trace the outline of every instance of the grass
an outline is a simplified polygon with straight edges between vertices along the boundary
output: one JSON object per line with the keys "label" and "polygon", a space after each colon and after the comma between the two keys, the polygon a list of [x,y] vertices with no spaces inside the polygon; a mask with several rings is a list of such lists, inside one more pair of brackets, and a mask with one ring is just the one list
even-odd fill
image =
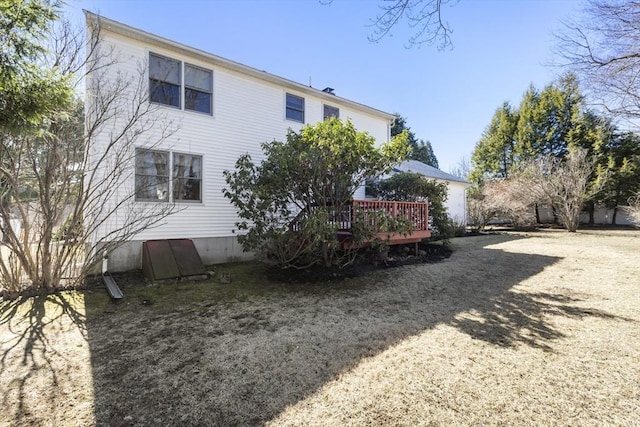
{"label": "grass", "polygon": [[[261,265],[253,263],[218,266],[213,281],[150,284],[121,282],[126,299],[115,305],[101,288],[28,299],[0,304],[0,425],[408,425],[633,425],[640,417],[640,277],[640,232],[631,230],[592,230],[575,233],[549,230],[524,234],[490,235],[453,240],[454,255],[441,263],[400,267],[337,283],[291,284],[269,282]],[[219,283],[223,272],[231,272],[232,284]]]}

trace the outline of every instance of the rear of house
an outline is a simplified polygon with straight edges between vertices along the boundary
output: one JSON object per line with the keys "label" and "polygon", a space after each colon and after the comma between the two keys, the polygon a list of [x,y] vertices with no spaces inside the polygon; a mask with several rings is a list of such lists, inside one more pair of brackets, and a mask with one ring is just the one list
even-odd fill
{"label": "rear of house", "polygon": [[[142,90],[153,110],[150,123],[129,148],[129,158],[117,161],[130,162],[130,172],[121,179],[109,202],[113,206],[130,197],[133,203],[117,207],[117,214],[105,221],[96,234],[96,239],[102,239],[124,224],[126,215],[137,209],[143,210],[155,206],[174,206],[174,212],[152,227],[139,232],[129,241],[110,254],[109,270],[118,271],[140,268],[141,243],[146,240],[182,238],[192,239],[205,263],[229,262],[250,258],[251,254],[243,253],[237,242],[235,229],[236,211],[222,193],[225,183],[223,171],[232,169],[239,156],[248,152],[256,162],[261,160],[260,144],[267,141],[284,140],[289,129],[297,131],[307,124],[312,124],[331,116],[351,121],[359,131],[366,131],[380,143],[388,141],[393,115],[337,96],[328,88],[324,91],[300,84],[143,31],[86,11],[88,30],[95,32],[99,28],[101,43],[99,51],[90,54],[103,56],[98,61],[114,62],[100,71],[102,75],[88,75],[86,94],[88,109],[100,102],[99,92],[105,82],[123,79],[140,82],[138,91]],[[113,137],[126,123],[116,115],[93,139],[90,155],[101,156]],[[354,198],[364,198],[364,188],[360,188]],[[131,97],[137,89],[130,89]]]}

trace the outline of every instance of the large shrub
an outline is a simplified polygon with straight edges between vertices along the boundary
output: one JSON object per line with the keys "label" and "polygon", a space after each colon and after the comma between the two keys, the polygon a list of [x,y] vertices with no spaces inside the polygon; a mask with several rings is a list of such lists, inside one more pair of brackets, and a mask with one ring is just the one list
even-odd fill
{"label": "large shrub", "polygon": [[[312,126],[307,126],[298,133],[289,130],[286,142],[273,141],[261,144],[265,159],[261,164],[254,163],[250,155],[246,154],[237,159],[235,171],[224,171],[227,187],[222,191],[237,209],[240,219],[236,224],[240,232],[239,240],[244,250],[254,252],[261,258],[271,260],[284,267],[305,267],[317,264],[344,266],[353,260],[353,252],[342,250],[336,237],[338,230],[349,224],[353,194],[366,177],[377,176],[405,157],[409,150],[406,133],[397,136],[392,141],[377,148],[373,137],[364,132],[358,132],[351,123],[333,118]],[[354,227],[354,243],[370,238],[377,230],[365,227]],[[387,218],[376,223],[394,231],[406,229],[406,224]]]}
{"label": "large shrub", "polygon": [[433,236],[440,239],[446,240],[453,236],[453,224],[448,216],[445,205],[448,195],[447,184],[426,178],[422,175],[415,173],[408,172],[406,173],[397,173],[387,179],[382,180],[376,184],[376,192],[379,199],[386,200],[391,200],[413,202],[417,202],[428,201],[431,227]]}

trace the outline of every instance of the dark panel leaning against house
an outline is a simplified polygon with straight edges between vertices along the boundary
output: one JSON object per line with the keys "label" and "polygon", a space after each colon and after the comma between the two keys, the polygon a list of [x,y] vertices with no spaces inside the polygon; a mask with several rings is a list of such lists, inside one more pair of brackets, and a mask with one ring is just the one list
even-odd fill
{"label": "dark panel leaning against house", "polygon": [[159,280],[183,277],[200,276],[206,275],[203,263],[192,240],[188,239],[170,239],[168,240],[151,240],[143,242],[142,265],[143,274],[150,280]]}

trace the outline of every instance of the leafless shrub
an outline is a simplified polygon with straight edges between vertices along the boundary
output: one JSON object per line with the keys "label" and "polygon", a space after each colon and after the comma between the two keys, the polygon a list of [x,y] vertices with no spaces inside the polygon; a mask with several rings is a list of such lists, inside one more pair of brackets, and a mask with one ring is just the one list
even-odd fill
{"label": "leafless shrub", "polygon": [[632,222],[635,226],[640,227],[640,191],[636,196],[632,197],[629,201],[629,205],[623,208],[630,218]]}
{"label": "leafless shrub", "polygon": [[561,224],[570,232],[574,232],[578,229],[580,214],[585,201],[599,189],[591,184],[591,177],[595,168],[595,159],[588,156],[587,150],[581,149],[570,149],[566,158],[562,159],[551,156],[546,156],[535,159],[528,163],[514,178],[524,198],[531,203],[544,204],[552,207]]}
{"label": "leafless shrub", "polygon": [[480,192],[469,196],[468,201],[468,209],[470,220],[475,226],[477,230],[481,230],[493,219],[507,221],[513,225],[522,226],[531,224],[535,222],[534,208],[531,200],[522,184],[522,182],[514,178],[498,179],[484,183]]}
{"label": "leafless shrub", "polygon": [[99,250],[112,249],[130,239],[142,230],[154,225],[173,211],[171,203],[134,204],[134,190],[124,183],[133,182],[135,146],[144,136],[145,147],[156,145],[173,133],[175,127],[158,113],[148,100],[144,63],[140,65],[137,75],[117,74],[112,70],[119,60],[117,53],[100,39],[99,21],[95,21],[85,36],[65,23],[52,32],[50,54],[42,59],[42,65],[67,75],[78,91],[86,78],[86,105],[78,100],[70,105],[64,105],[43,123],[39,132],[14,135],[2,134],[0,174],[0,234],[4,240],[0,246],[0,291],[15,293],[30,287],[46,291],[80,284],[85,276],[96,264],[100,256]]}

